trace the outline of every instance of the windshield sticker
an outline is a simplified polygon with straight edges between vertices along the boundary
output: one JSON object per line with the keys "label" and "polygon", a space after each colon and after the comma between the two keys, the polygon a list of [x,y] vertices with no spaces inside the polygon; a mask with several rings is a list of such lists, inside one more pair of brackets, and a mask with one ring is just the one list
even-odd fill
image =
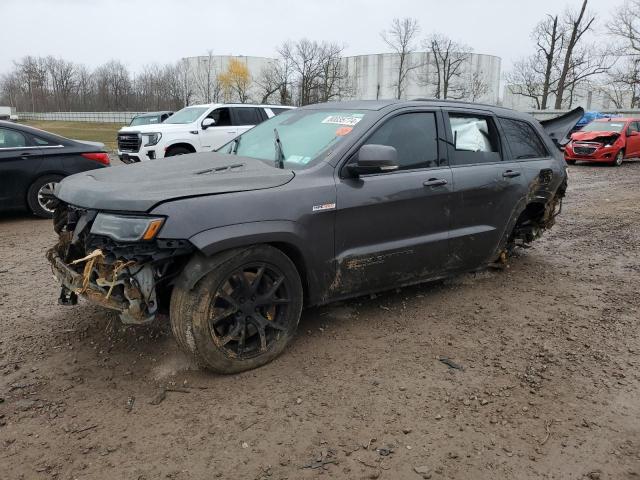
{"label": "windshield sticker", "polygon": [[334,124],[354,127],[362,118],[355,115],[348,116],[334,115],[330,115],[324,119],[321,123],[326,124]]}
{"label": "windshield sticker", "polygon": [[341,127],[336,130],[336,136],[344,136],[349,134],[353,129],[353,127],[345,126]]}

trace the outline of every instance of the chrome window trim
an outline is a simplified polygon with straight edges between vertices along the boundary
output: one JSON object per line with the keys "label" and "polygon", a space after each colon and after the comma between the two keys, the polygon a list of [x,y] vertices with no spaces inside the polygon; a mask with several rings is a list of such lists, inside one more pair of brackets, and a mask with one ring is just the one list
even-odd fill
{"label": "chrome window trim", "polygon": [[56,148],[64,148],[64,145],[48,145],[44,146],[36,146],[14,147],[0,147],[0,150],[4,151],[9,150],[18,150],[35,149]]}

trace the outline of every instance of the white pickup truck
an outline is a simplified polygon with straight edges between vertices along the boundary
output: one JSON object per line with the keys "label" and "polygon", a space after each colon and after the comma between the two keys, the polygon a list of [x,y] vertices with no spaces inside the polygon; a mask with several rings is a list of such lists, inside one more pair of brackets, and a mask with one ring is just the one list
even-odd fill
{"label": "white pickup truck", "polygon": [[121,128],[117,137],[119,159],[126,163],[133,163],[189,153],[215,150],[257,124],[294,107],[262,105],[236,104],[206,104],[189,106],[175,113],[160,124],[140,125]]}
{"label": "white pickup truck", "polygon": [[4,120],[16,122],[18,118],[15,107],[4,106],[0,106],[0,120]]}

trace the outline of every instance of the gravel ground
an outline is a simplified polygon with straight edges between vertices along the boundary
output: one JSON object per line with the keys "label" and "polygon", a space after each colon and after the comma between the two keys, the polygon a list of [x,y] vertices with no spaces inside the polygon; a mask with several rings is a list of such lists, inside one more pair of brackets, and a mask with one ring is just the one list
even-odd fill
{"label": "gravel ground", "polygon": [[[639,299],[640,271],[640,163],[628,163],[620,168],[580,165],[571,168],[568,197],[558,224],[530,249],[521,252],[504,271],[486,271],[421,286],[305,311],[295,341],[281,357],[263,368],[235,376],[218,376],[197,370],[178,349],[166,325],[142,328],[121,327],[113,313],[83,302],[73,308],[56,305],[58,291],[43,254],[55,240],[50,222],[17,215],[0,218],[0,479],[215,479],[303,479],[310,478],[453,479],[544,478],[569,479],[632,479],[640,477],[640,367]],[[454,369],[439,360],[444,356],[453,361]]]}

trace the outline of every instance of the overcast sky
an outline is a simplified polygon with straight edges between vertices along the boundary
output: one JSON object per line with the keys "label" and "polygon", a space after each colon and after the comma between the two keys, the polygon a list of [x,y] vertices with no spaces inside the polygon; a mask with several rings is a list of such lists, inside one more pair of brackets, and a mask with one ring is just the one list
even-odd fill
{"label": "overcast sky", "polygon": [[[472,47],[475,52],[499,56],[503,59],[502,70],[507,70],[515,59],[529,53],[532,47],[529,34],[533,26],[547,13],[559,13],[568,5],[577,8],[581,0],[0,0],[0,74],[10,69],[12,62],[26,55],[53,55],[94,67],[111,59],[119,59],[135,72],[144,64],[173,62],[182,57],[200,55],[211,49],[216,54],[273,56],[275,46],[288,39],[308,38],[331,41],[346,45],[346,55],[352,55],[385,52],[386,48],[379,35],[393,17],[411,16],[418,19],[424,36],[436,30]],[[599,15],[601,30],[615,5],[621,4],[623,0],[589,0],[590,8]]]}

